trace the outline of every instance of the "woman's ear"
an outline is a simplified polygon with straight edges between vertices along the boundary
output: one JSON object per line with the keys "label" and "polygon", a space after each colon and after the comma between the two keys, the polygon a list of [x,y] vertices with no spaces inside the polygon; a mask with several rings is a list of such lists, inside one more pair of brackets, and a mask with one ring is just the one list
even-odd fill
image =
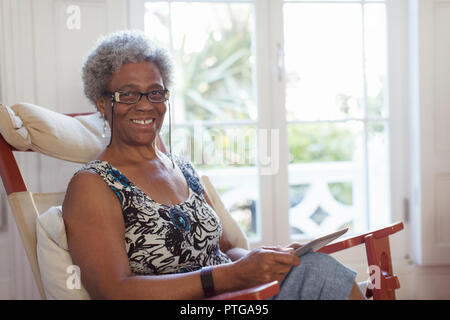
{"label": "woman's ear", "polygon": [[97,110],[105,117],[106,117],[105,111],[106,109],[106,102],[103,96],[96,101]]}

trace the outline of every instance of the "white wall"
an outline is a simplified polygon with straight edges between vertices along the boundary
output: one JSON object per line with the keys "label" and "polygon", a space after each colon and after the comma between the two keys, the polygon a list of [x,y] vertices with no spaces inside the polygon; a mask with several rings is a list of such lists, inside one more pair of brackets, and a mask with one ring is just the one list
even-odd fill
{"label": "white wall", "polygon": [[[30,102],[60,112],[83,112],[96,110],[83,95],[80,70],[84,59],[99,37],[113,31],[126,28],[127,6],[126,0],[81,0],[77,1],[55,0],[0,0],[0,71],[2,103],[10,105],[20,102]],[[7,231],[0,228],[0,298],[27,299],[39,299],[38,295],[13,218],[8,211]],[[33,192],[47,191],[64,191],[70,178],[78,166],[36,154],[24,153],[16,155],[27,186]],[[0,197],[2,212],[5,205],[5,196],[3,192]]]}
{"label": "white wall", "polygon": [[411,115],[411,129],[410,133],[411,149],[411,220],[413,252],[414,261],[423,266],[450,265],[450,139],[450,36],[450,0],[410,0],[409,5],[410,12],[409,47],[409,69],[410,73],[409,82],[409,95]]}

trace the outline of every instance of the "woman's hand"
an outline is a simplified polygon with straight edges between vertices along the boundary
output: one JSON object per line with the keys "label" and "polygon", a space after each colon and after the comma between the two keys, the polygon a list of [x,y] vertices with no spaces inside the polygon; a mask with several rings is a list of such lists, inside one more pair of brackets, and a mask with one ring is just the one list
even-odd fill
{"label": "woman's hand", "polygon": [[290,247],[283,248],[279,247],[261,247],[251,251],[245,256],[234,262],[235,278],[238,288],[246,288],[270,282],[276,280],[281,283],[286,275],[290,270],[292,266],[296,266],[300,264],[300,259],[293,253],[294,249]]}

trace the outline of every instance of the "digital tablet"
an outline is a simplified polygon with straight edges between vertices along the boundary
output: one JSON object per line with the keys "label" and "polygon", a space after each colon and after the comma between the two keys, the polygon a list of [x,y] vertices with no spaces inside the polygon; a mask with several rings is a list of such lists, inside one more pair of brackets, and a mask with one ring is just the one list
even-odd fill
{"label": "digital tablet", "polygon": [[307,243],[301,247],[296,249],[294,252],[299,257],[307,253],[311,252],[315,252],[322,248],[324,246],[341,236],[348,231],[348,227],[344,229],[340,230],[324,236],[315,239]]}

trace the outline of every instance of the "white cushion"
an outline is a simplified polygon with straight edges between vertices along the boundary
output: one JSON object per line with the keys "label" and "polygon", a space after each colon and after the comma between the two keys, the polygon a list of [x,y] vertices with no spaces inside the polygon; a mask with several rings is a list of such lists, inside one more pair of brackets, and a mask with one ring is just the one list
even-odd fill
{"label": "white cushion", "polygon": [[41,278],[47,299],[77,300],[84,299],[90,299],[88,292],[83,287],[77,267],[73,265],[71,257],[68,250],[67,241],[64,223],[62,216],[61,206],[53,206],[37,218],[36,225],[37,247],[37,255]]}
{"label": "white cushion", "polygon": [[98,113],[87,115],[72,117],[41,107],[27,103],[21,103],[9,107],[0,104],[0,132],[7,142],[17,149],[22,151],[30,149],[56,158],[79,163],[85,163],[94,159],[106,146],[109,141],[109,136],[102,138],[103,128],[103,122],[100,118]]}

